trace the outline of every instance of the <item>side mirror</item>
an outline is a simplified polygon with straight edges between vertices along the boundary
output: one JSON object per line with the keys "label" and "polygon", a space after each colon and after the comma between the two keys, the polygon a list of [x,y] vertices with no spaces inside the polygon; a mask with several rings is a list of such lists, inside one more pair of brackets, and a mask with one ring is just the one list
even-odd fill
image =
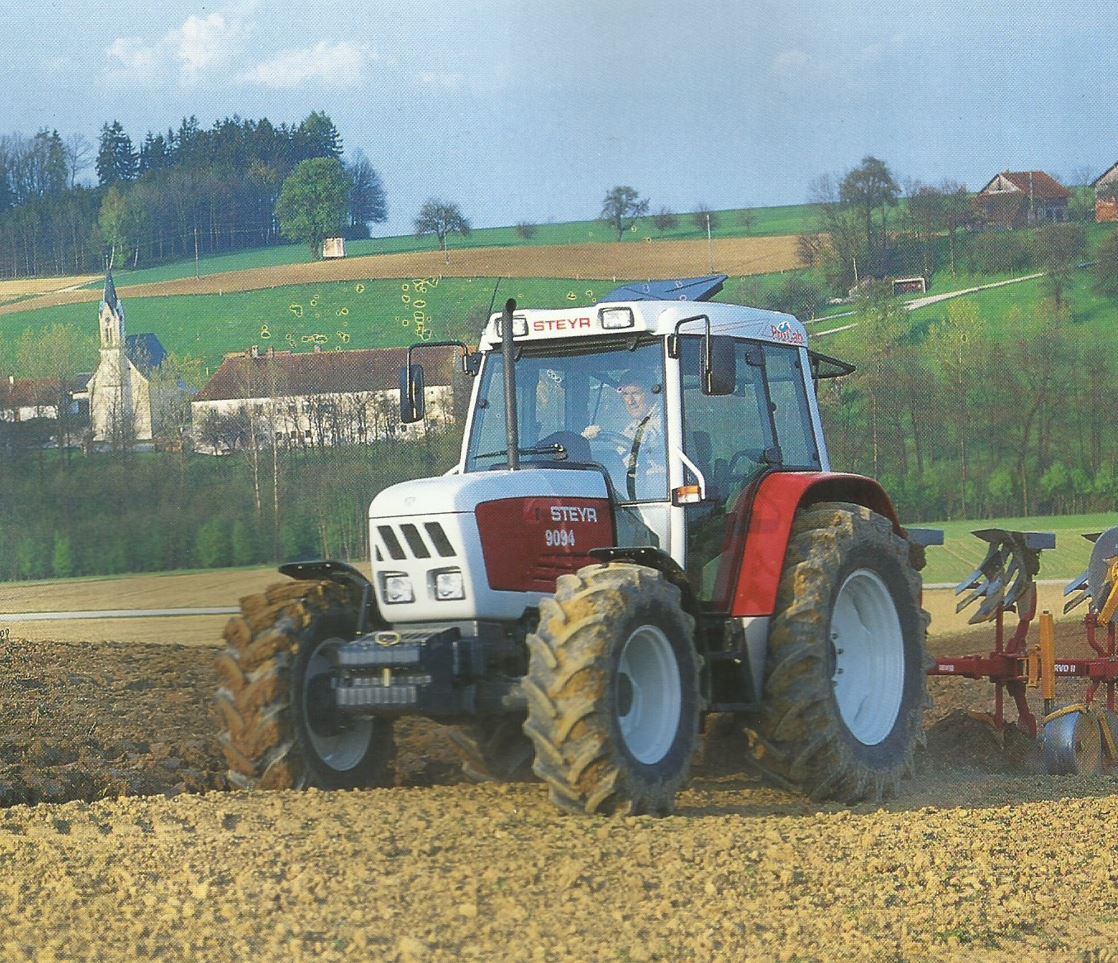
{"label": "side mirror", "polygon": [[736,352],[734,339],[727,336],[714,336],[708,335],[703,342],[700,354],[700,373],[701,389],[703,394],[713,396],[732,395],[736,388]]}
{"label": "side mirror", "polygon": [[425,416],[425,398],[424,394],[425,380],[422,365],[405,366],[400,369],[400,420],[402,424],[411,424],[422,420]]}

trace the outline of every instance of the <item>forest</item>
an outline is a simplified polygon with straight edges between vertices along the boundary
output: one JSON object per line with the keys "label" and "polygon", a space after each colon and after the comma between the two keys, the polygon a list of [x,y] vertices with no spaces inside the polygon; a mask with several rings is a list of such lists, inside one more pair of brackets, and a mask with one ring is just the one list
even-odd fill
{"label": "forest", "polygon": [[[281,242],[275,210],[283,180],[302,161],[317,158],[342,158],[344,142],[327,114],[314,111],[299,123],[274,125],[267,119],[224,118],[206,129],[192,116],[164,133],[148,133],[137,146],[118,121],[103,125],[97,147],[78,135],[65,139],[56,131],[42,130],[30,137],[17,134],[0,137],[0,277],[80,274],[104,270],[106,253],[129,266],[270,245]],[[368,237],[368,223],[385,221],[388,206],[380,178],[364,154],[355,150],[345,164],[351,184],[349,203],[349,236]],[[93,165],[98,186],[86,186],[79,179]]]}

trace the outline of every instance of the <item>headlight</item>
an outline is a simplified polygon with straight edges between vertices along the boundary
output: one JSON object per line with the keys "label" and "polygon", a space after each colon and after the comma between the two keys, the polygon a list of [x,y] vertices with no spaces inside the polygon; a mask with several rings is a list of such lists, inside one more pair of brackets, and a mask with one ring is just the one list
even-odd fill
{"label": "headlight", "polygon": [[434,571],[431,574],[433,582],[434,593],[436,600],[460,600],[465,598],[464,579],[461,570],[454,568]]}
{"label": "headlight", "polygon": [[385,602],[389,604],[409,603],[415,600],[413,587],[410,579],[407,575],[400,573],[385,573],[381,576],[382,586]]}
{"label": "headlight", "polygon": [[604,308],[599,310],[599,319],[601,328],[605,330],[613,330],[634,327],[635,319],[633,312],[630,308]]}

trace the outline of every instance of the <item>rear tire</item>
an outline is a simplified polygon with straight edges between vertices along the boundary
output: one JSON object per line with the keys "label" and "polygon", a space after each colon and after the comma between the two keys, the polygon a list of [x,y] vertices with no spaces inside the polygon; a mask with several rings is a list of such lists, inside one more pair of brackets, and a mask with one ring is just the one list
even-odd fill
{"label": "rear tire", "polygon": [[529,671],[523,685],[529,704],[524,730],[535,745],[534,772],[548,784],[551,801],[571,813],[666,815],[674,810],[676,795],[686,781],[697,738],[700,710],[699,661],[693,641],[694,621],[681,608],[679,590],[653,569],[624,562],[589,566],[558,579],[554,597],[541,601],[538,632],[528,636]]}
{"label": "rear tire", "polygon": [[263,593],[242,599],[242,615],[230,619],[223,634],[228,648],[215,661],[220,681],[215,700],[222,721],[221,744],[229,766],[228,780],[234,787],[272,789],[316,787],[346,789],[390,784],[395,750],[391,722],[385,720],[347,719],[334,711],[329,675],[334,649],[355,637],[357,604],[348,588],[331,582],[298,581],[274,584]]}
{"label": "rear tire", "polygon": [[820,503],[800,512],[794,524],[769,637],[764,698],[755,753],[762,770],[780,785],[802,791],[814,799],[875,800],[895,792],[900,778],[911,773],[915,748],[924,743],[923,718],[928,704],[927,674],[932,662],[926,651],[927,613],[920,608],[921,581],[911,562],[909,542],[894,533],[890,521],[864,507],[847,503]]}

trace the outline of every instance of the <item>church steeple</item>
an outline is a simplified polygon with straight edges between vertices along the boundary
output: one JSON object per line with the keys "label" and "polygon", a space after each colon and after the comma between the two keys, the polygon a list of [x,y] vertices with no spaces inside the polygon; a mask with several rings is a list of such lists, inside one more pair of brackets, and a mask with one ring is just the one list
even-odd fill
{"label": "church steeple", "polygon": [[106,275],[106,279],[103,297],[102,301],[115,311],[119,302],[110,269]]}
{"label": "church steeple", "polygon": [[125,346],[125,318],[124,307],[117,294],[111,272],[107,273],[103,297],[100,307],[100,338],[102,350],[119,350]]}

